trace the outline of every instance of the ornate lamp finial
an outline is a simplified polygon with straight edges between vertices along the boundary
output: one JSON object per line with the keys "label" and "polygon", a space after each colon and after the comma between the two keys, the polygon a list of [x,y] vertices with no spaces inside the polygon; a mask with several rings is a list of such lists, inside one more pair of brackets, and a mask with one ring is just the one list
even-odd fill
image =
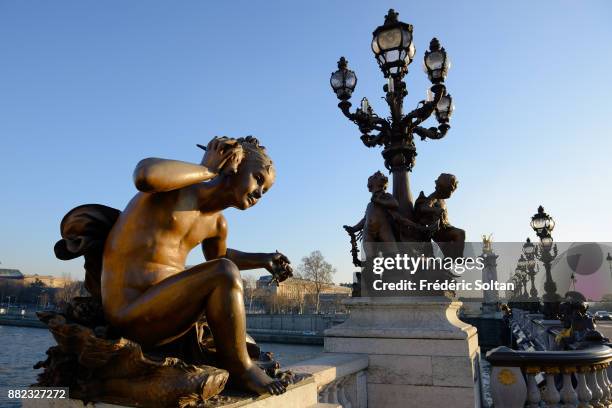
{"label": "ornate lamp finial", "polygon": [[386,16],[385,15],[385,20],[384,24],[387,25],[395,24],[398,23],[399,19],[398,20],[399,13],[395,12],[395,10],[393,9],[389,9],[389,10]]}

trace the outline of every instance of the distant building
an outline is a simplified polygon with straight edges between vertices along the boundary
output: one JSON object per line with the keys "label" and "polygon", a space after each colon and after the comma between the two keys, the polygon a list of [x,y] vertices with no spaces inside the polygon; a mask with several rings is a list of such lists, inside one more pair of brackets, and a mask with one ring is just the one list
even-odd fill
{"label": "distant building", "polygon": [[[259,278],[256,284],[256,288],[266,289],[277,295],[284,295],[290,297],[294,297],[299,293],[303,293],[305,290],[311,293],[315,281],[299,278],[291,277],[282,282],[280,282],[278,286],[274,283],[271,284],[272,277],[270,274]],[[333,294],[350,294],[352,289],[343,285],[329,284],[324,284],[320,293]]]}
{"label": "distant building", "polygon": [[60,277],[49,275],[41,275],[36,274],[32,275],[26,275],[22,278],[25,285],[29,285],[38,281],[42,282],[45,286],[55,288],[63,288],[67,284],[72,282],[72,279],[68,278]]}
{"label": "distant building", "polygon": [[0,281],[4,279],[16,281],[25,286],[27,286],[38,281],[48,287],[55,288],[61,288],[73,281],[68,278],[49,275],[40,275],[36,274],[32,275],[25,275],[16,269],[12,269],[0,268]]}
{"label": "distant building", "polygon": [[19,270],[15,269],[8,269],[0,268],[0,279],[16,279],[20,280],[24,278],[24,276]]}
{"label": "distant building", "polygon": [[[278,284],[272,282],[272,276],[268,275],[259,278],[256,285],[260,300],[268,299],[283,300],[281,310],[285,308],[289,310],[297,308],[300,313],[308,312],[314,304],[315,288],[314,281],[305,279],[292,277]],[[340,305],[341,300],[350,296],[352,289],[348,287],[334,284],[323,284],[320,295],[320,311],[328,313],[333,313],[343,309]],[[264,309],[277,309],[268,302]]]}

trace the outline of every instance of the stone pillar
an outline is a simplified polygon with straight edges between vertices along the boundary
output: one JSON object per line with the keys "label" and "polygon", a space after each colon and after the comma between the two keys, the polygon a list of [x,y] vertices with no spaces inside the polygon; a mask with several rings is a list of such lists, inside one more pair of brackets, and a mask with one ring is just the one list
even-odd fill
{"label": "stone pillar", "polygon": [[426,297],[358,298],[348,299],[345,303],[350,312],[348,320],[325,331],[324,347],[326,352],[367,354],[370,359],[367,373],[368,408],[417,406],[430,407],[480,407],[479,349],[476,328],[458,319],[457,312],[462,303],[443,297]]}
{"label": "stone pillar", "polygon": [[[496,261],[499,256],[491,251],[490,252],[484,251],[481,257],[483,258],[484,266],[482,273],[482,281],[486,283],[493,281],[493,282],[497,282],[497,265]],[[499,294],[497,290],[493,289],[489,290],[483,290],[482,315],[488,315],[497,314],[499,311],[498,305],[499,299]]]}

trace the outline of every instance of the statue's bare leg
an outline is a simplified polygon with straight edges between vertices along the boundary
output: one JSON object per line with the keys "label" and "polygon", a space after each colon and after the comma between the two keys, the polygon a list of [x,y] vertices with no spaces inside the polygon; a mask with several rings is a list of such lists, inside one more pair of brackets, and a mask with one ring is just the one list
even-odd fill
{"label": "statue's bare leg", "polygon": [[465,231],[459,228],[453,227],[446,227],[436,232],[433,237],[434,241],[438,244],[445,256],[455,259],[463,256],[465,241]]}
{"label": "statue's bare leg", "polygon": [[217,352],[223,366],[238,383],[259,394],[269,393],[278,394],[285,392],[285,387],[277,380],[271,378],[250,360],[246,347],[246,326],[242,282],[239,271],[234,263],[226,259],[219,259],[198,265],[168,278],[156,284],[124,306],[113,310],[106,310],[107,316],[112,323],[123,330],[126,336],[147,347],[167,343],[188,331],[204,312],[214,337]]}

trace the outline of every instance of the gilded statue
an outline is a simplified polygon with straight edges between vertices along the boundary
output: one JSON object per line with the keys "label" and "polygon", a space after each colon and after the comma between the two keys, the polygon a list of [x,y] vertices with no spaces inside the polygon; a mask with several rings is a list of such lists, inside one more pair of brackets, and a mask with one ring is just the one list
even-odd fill
{"label": "gilded statue", "polygon": [[[147,158],[138,163],[133,174],[134,185],[138,191],[122,211],[94,204],[77,207],[65,216],[61,225],[62,239],[56,244],[55,251],[59,259],[70,259],[83,255],[85,259],[86,285],[94,303],[99,302],[103,316],[97,319],[108,325],[107,339],[121,338],[140,347],[146,356],[180,357],[188,364],[200,364],[207,359],[203,330],[213,337],[209,342],[214,350],[214,366],[229,373],[229,382],[245,390],[260,394],[280,394],[286,391],[286,381],[271,377],[253,361],[247,342],[241,270],[263,268],[272,274],[275,281],[280,282],[292,275],[289,259],[281,253],[249,253],[227,248],[228,224],[222,212],[229,207],[245,210],[257,204],[274,183],[276,174],[272,160],[256,138],[250,137],[236,139],[218,136],[207,144],[200,164],[157,158]],[[195,246],[201,246],[206,262],[187,268],[185,264],[188,255]],[[54,337],[63,339],[59,329],[62,321],[56,319]],[[131,393],[128,384],[118,391],[111,387],[112,392]],[[168,353],[179,343],[181,352]],[[226,382],[220,381],[217,394]],[[139,395],[128,395],[134,401]]]}

